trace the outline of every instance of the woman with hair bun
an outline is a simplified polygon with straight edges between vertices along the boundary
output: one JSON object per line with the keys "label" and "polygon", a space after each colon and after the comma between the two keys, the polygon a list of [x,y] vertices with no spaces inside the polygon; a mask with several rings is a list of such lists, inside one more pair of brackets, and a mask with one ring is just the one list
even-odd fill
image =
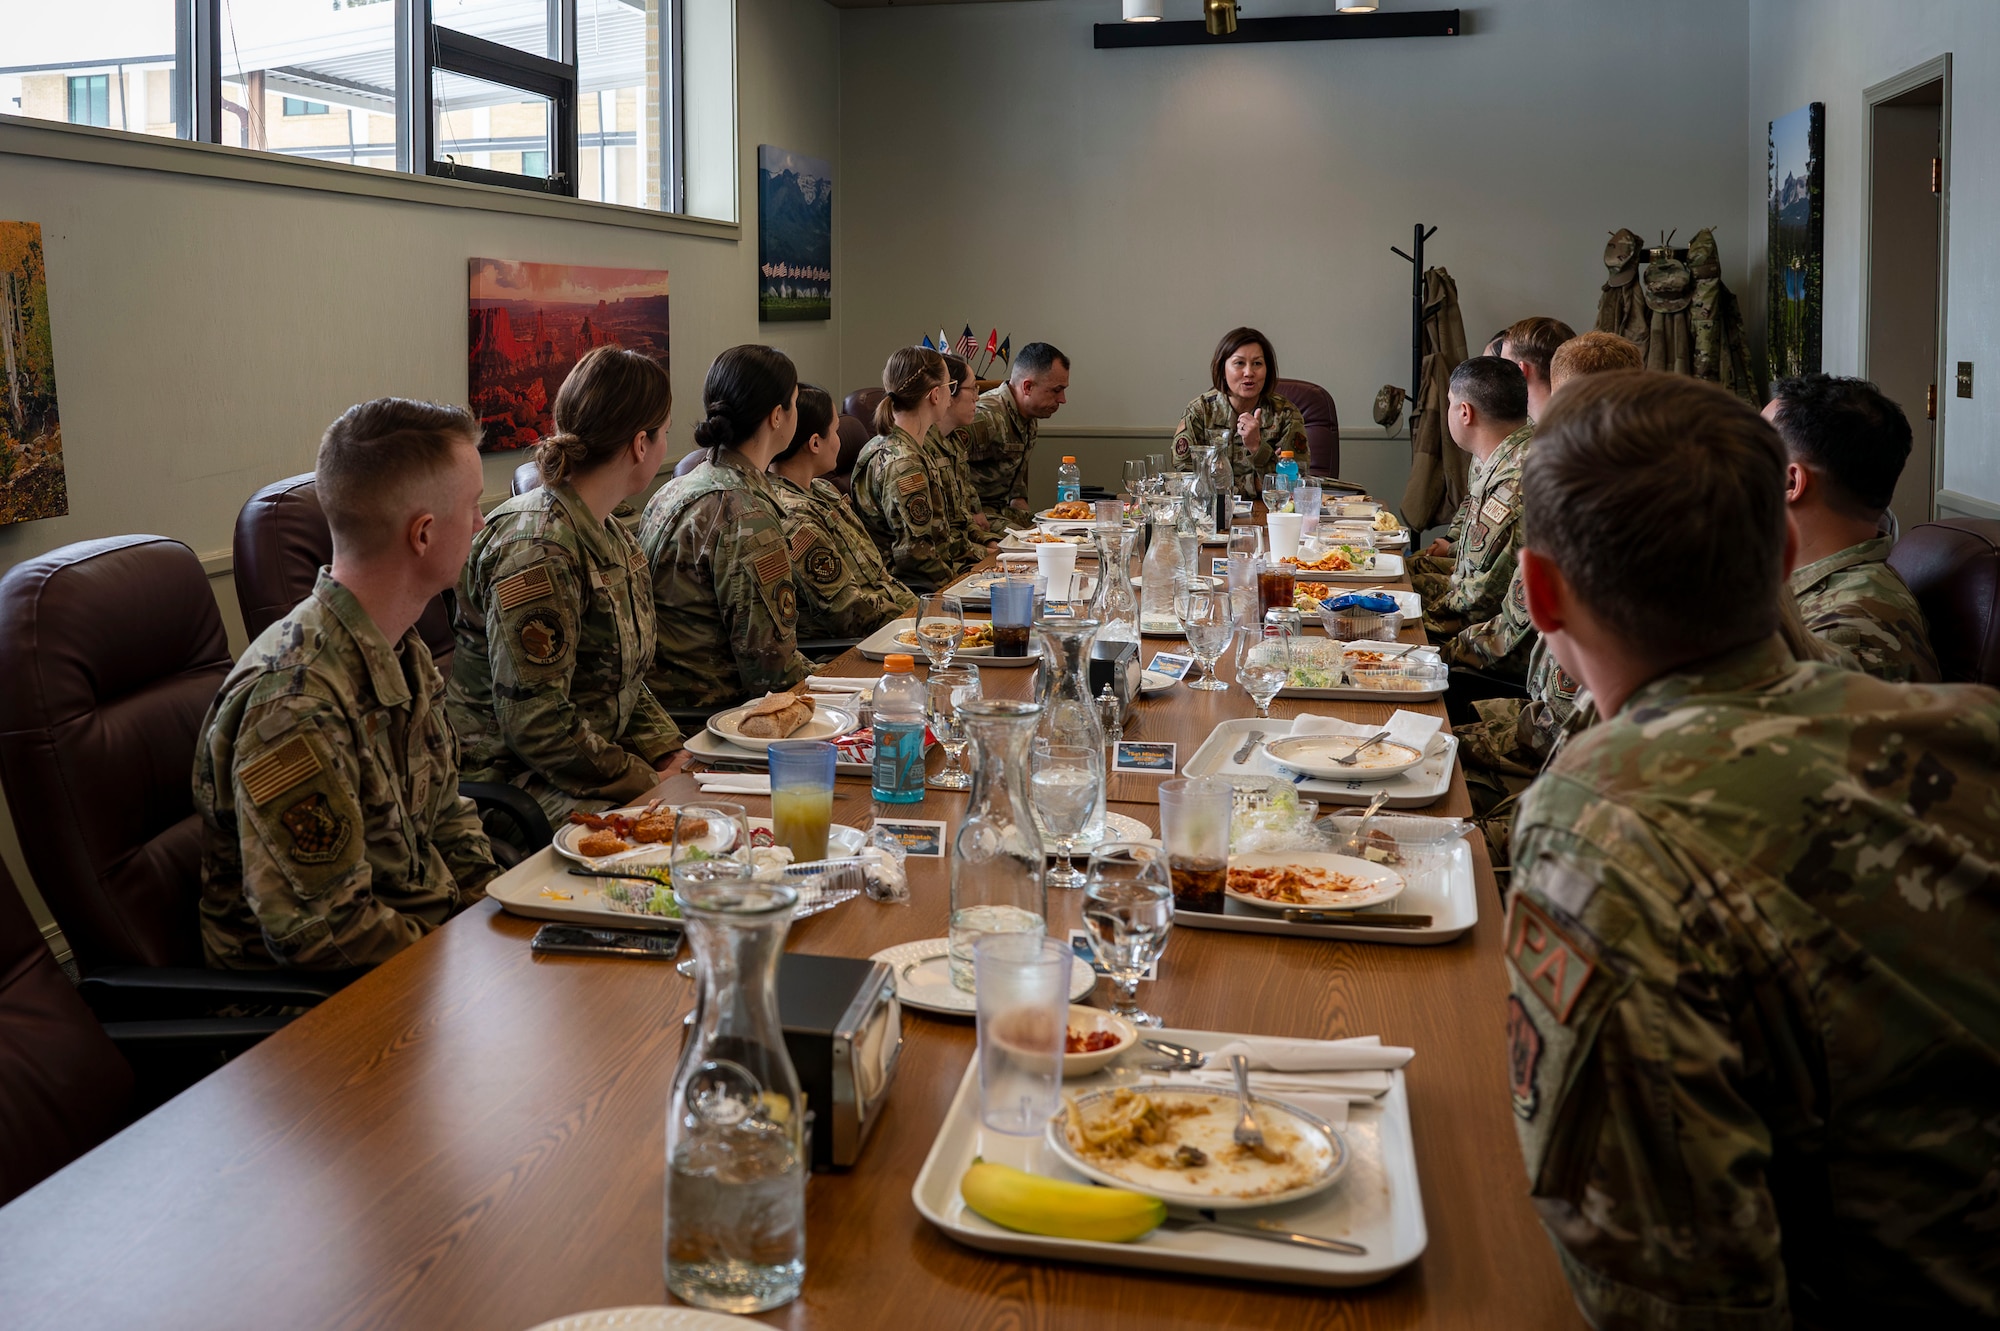
{"label": "woman with hair bun", "polygon": [[566,377],[552,408],[557,431],[535,448],[543,485],[496,507],[476,537],[458,588],[448,714],[463,750],[462,779],[510,783],[530,794],[557,824],[575,810],[594,811],[635,800],[686,761],[680,733],[645,682],[653,657],[655,614],[645,559],[634,537],[612,515],[617,506],[652,483],[666,452],[672,388],[665,368],[641,353],[604,345],[589,352]]}
{"label": "woman with hair bun", "polygon": [[797,596],[781,513],[763,473],[794,436],[798,374],[789,358],[770,346],[742,345],[725,350],[710,367],[703,390],[705,416],[693,434],[708,456],[691,471],[662,488],[646,506],[638,536],[652,573],[654,607],[660,628],[648,681],[665,706],[718,708],[793,685],[811,671],[811,662],[796,650]]}
{"label": "woman with hair bun", "polygon": [[824,479],[837,465],[841,444],[834,427],[834,405],[828,392],[816,386],[801,384],[797,393],[797,422],[791,443],[771,464],[767,477],[782,512],[799,603],[797,630],[802,639],[862,638],[898,617],[915,613],[916,595],[890,575],[872,541],[842,494]]}
{"label": "woman with hair bun", "polygon": [[976,561],[952,523],[954,507],[938,470],[939,459],[921,442],[949,412],[947,364],[937,351],[924,347],[902,347],[892,353],[882,374],[884,397],[877,407],[874,424],[879,434],[862,449],[854,467],[851,493],[856,509],[891,573],[919,595],[947,586],[959,572]]}

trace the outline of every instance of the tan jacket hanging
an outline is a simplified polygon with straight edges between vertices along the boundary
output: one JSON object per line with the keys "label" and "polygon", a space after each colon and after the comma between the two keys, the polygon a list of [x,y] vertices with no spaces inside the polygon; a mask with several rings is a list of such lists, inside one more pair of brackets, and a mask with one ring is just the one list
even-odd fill
{"label": "tan jacket hanging", "polygon": [[1638,284],[1639,266],[1644,247],[1641,237],[1627,228],[1613,233],[1605,248],[1603,261],[1609,275],[1602,288],[1595,327],[1599,331],[1609,332],[1630,340],[1644,352],[1648,341],[1648,312]]}
{"label": "tan jacket hanging", "polygon": [[1420,412],[1413,418],[1412,463],[1401,506],[1406,523],[1415,531],[1448,522],[1466,494],[1470,457],[1450,439],[1447,424],[1448,385],[1451,373],[1468,353],[1455,282],[1443,267],[1434,267],[1425,272],[1424,354],[1416,394]]}
{"label": "tan jacket hanging", "polygon": [[1692,374],[1697,378],[1720,384],[1753,407],[1760,405],[1757,387],[1752,374],[1741,312],[1735,297],[1721,280],[1719,257],[1711,227],[1698,231],[1690,242],[1688,264],[1695,282],[1688,314],[1692,341]]}
{"label": "tan jacket hanging", "polygon": [[1686,264],[1673,257],[1672,249],[1663,246],[1652,251],[1641,283],[1650,313],[1649,337],[1646,348],[1646,368],[1680,374],[1690,374],[1692,365],[1691,340],[1687,310],[1691,302],[1693,277]]}

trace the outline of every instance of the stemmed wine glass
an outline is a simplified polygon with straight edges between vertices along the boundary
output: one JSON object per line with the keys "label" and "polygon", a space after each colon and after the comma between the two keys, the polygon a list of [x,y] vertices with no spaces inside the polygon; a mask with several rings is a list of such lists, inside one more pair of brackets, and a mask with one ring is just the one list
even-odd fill
{"label": "stemmed wine glass", "polygon": [[1051,745],[1038,748],[1031,758],[1030,786],[1036,813],[1056,844],[1057,864],[1049,870],[1044,881],[1051,887],[1072,888],[1083,886],[1085,875],[1074,867],[1072,858],[1076,838],[1090,822],[1104,793],[1104,753],[1096,746]]}
{"label": "stemmed wine glass", "polygon": [[[744,806],[738,802],[705,800],[681,806],[677,811],[673,838],[669,851],[669,879],[676,894],[697,897],[706,890],[751,882],[754,876],[750,831]],[[681,975],[693,977],[695,964],[692,954],[675,965]]]}
{"label": "stemmed wine glass", "polygon": [[1128,459],[1123,462],[1123,493],[1128,505],[1134,504],[1146,493],[1147,469],[1144,459]]}
{"label": "stemmed wine glass", "polygon": [[1139,1008],[1135,995],[1138,982],[1161,955],[1171,927],[1175,907],[1169,869],[1164,851],[1148,843],[1104,842],[1092,853],[1086,878],[1083,916],[1094,955],[1114,979],[1115,997],[1111,1011],[1138,1026],[1158,1027],[1162,1019]]}
{"label": "stemmed wine glass", "polygon": [[963,640],[965,619],[961,598],[940,593],[926,599],[921,606],[916,626],[916,635],[932,669],[939,670],[949,667]]}
{"label": "stemmed wine glass", "polygon": [[1237,680],[1258,709],[1258,717],[1268,719],[1270,703],[1288,681],[1290,669],[1289,633],[1278,624],[1266,624],[1261,631],[1261,636],[1254,637],[1246,633],[1239,646],[1236,668]]}
{"label": "stemmed wine glass", "polygon": [[1181,614],[1182,624],[1191,651],[1201,666],[1204,678],[1188,683],[1188,688],[1206,691],[1224,691],[1229,685],[1215,677],[1215,662],[1227,651],[1234,634],[1235,624],[1231,596],[1228,586],[1214,579],[1190,579]]}
{"label": "stemmed wine glass", "polygon": [[981,697],[980,675],[975,667],[958,666],[931,670],[927,680],[927,720],[932,733],[943,747],[946,758],[945,767],[927,782],[931,787],[945,789],[966,789],[973,779],[959,764],[970,739],[961,722],[960,708],[963,703]]}

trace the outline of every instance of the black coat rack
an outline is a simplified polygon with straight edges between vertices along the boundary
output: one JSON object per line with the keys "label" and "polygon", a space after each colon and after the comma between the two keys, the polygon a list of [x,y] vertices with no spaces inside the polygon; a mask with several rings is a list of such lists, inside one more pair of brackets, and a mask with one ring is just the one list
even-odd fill
{"label": "black coat rack", "polygon": [[1421,367],[1424,355],[1425,279],[1424,253],[1426,242],[1438,229],[1435,225],[1427,228],[1420,222],[1413,226],[1413,253],[1406,253],[1399,247],[1391,246],[1392,252],[1406,259],[1412,266],[1412,366],[1408,396],[1411,439],[1415,440],[1422,399]]}

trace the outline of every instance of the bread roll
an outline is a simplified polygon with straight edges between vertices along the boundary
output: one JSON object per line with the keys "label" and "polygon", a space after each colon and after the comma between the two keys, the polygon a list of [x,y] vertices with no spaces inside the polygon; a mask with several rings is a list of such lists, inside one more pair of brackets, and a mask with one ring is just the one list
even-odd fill
{"label": "bread roll", "polygon": [[738,721],[738,730],[744,736],[763,739],[783,739],[794,733],[814,716],[814,702],[810,696],[786,693],[768,695],[749,706]]}

